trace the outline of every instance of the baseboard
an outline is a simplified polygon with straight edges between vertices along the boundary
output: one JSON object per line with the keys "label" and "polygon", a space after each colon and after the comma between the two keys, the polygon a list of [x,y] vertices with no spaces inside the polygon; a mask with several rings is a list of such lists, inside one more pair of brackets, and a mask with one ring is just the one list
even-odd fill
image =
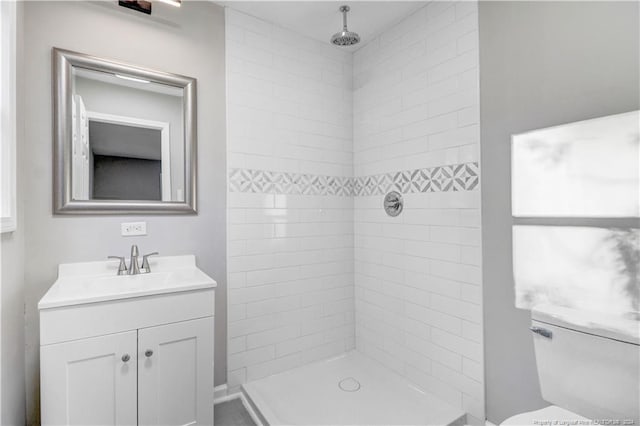
{"label": "baseboard", "polygon": [[214,404],[217,403],[218,399],[219,399],[228,395],[228,389],[227,384],[223,384],[223,385],[216,386],[214,389]]}
{"label": "baseboard", "polygon": [[249,394],[246,389],[244,385],[241,388],[241,392],[242,396],[246,402],[251,408],[253,412],[258,418],[258,422],[264,426],[271,426],[272,424],[267,420],[254,402]]}
{"label": "baseboard", "polygon": [[257,426],[264,426],[263,422],[260,420],[260,416],[256,413],[253,407],[246,398],[242,392],[239,392],[228,394],[228,389],[226,384],[218,386],[214,388],[214,405],[229,401],[236,399],[240,399],[241,402],[256,425]]}

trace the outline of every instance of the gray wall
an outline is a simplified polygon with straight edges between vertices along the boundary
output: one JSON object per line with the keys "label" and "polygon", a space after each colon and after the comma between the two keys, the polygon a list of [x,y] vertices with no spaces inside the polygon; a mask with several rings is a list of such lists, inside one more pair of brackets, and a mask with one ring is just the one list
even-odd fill
{"label": "gray wall", "polygon": [[[38,344],[39,335],[37,303],[55,280],[59,263],[104,259],[108,255],[127,254],[131,243],[137,243],[143,252],[158,250],[162,255],[195,254],[199,266],[219,283],[216,301],[216,385],[226,381],[226,229],[225,108],[224,17],[223,9],[209,2],[184,2],[180,9],[154,1],[152,17],[114,6],[114,2],[48,2],[25,2],[24,46],[26,87],[24,92],[26,121],[20,167],[30,169],[25,175],[22,188],[25,198],[23,227],[25,231],[26,361],[27,409],[29,425],[38,422],[39,400]],[[52,215],[52,160],[51,50],[53,46],[113,59],[146,67],[195,77],[198,81],[198,107],[199,211],[198,216],[68,217]],[[148,225],[148,237],[120,237],[120,223],[132,220],[146,220]]]}
{"label": "gray wall", "polygon": [[529,326],[530,312],[515,309],[511,259],[510,166],[510,134],[639,109],[639,11],[637,2],[481,2],[479,8],[480,56],[483,263],[486,387],[487,418],[496,424],[513,414],[549,405],[541,399]]}
{"label": "gray wall", "polygon": [[96,199],[111,200],[115,199],[122,200],[161,200],[161,161],[144,159],[113,156],[92,155],[92,164],[91,185],[92,189],[91,198]]}
{"label": "gray wall", "polygon": [[1,412],[0,425],[22,425],[25,421],[25,394],[24,373],[25,369],[24,332],[24,222],[19,215],[18,230],[11,233],[3,233],[0,237],[2,246],[1,253],[1,297],[2,305],[0,309],[1,314],[0,347],[2,351],[0,358],[2,363],[0,368],[1,388]]}
{"label": "gray wall", "polygon": [[[21,169],[17,167],[17,231],[1,234],[0,277],[1,324],[0,337],[0,362],[0,391],[1,425],[23,425],[25,421],[25,387],[24,376],[25,372],[24,329],[24,253],[25,225],[22,206],[24,182],[22,176]],[[24,86],[22,63],[22,30],[23,2],[17,2],[17,82],[17,159],[23,158],[23,127],[20,123],[23,118],[23,100],[20,95]]]}

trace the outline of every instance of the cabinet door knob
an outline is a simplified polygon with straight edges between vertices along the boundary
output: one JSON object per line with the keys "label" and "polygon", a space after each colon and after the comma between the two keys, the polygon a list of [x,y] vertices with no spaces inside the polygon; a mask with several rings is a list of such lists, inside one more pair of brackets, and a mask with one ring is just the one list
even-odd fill
{"label": "cabinet door knob", "polygon": [[153,350],[148,349],[148,350],[145,351],[145,356],[147,357],[151,357],[153,354]]}
{"label": "cabinet door knob", "polygon": [[127,363],[130,359],[130,355],[128,354],[124,354],[121,358],[123,362]]}

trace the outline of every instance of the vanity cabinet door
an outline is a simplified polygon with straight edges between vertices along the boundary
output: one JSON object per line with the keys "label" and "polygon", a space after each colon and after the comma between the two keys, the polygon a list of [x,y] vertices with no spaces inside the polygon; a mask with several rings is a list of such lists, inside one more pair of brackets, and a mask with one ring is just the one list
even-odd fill
{"label": "vanity cabinet door", "polygon": [[213,425],[213,408],[214,322],[213,317],[204,318],[138,330],[138,360],[139,382],[138,405],[140,425]]}
{"label": "vanity cabinet door", "polygon": [[137,391],[137,331],[131,331],[117,334],[41,346],[41,401],[42,425],[137,425],[136,395]]}

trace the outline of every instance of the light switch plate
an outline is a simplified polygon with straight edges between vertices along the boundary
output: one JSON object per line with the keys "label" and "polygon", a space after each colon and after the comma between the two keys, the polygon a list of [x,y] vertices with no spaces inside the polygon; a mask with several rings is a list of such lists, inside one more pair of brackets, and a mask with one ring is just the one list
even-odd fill
{"label": "light switch plate", "polygon": [[147,235],[146,226],[146,222],[132,222],[128,223],[121,223],[121,236],[136,236]]}

